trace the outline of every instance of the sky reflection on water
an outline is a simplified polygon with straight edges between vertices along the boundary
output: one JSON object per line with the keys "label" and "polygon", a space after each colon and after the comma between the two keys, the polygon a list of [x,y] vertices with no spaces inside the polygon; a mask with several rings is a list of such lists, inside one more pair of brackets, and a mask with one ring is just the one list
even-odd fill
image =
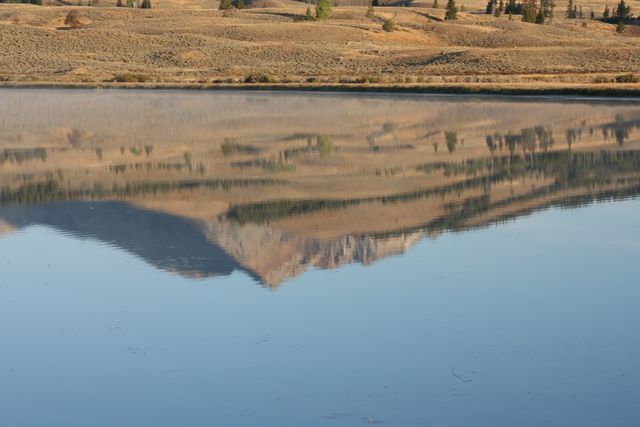
{"label": "sky reflection on water", "polygon": [[0,419],[3,425],[353,425],[383,421],[389,425],[636,425],[640,417],[637,405],[640,371],[636,358],[640,345],[634,326],[639,320],[635,262],[638,255],[640,203],[633,201],[597,204],[575,210],[554,209],[488,229],[444,235],[417,245],[408,253],[367,267],[352,265],[336,270],[308,272],[274,293],[262,290],[244,273],[196,281],[157,270],[130,254],[89,239],[72,238],[43,227],[34,227],[0,238],[0,253],[5,261],[0,275],[0,329],[4,344],[0,359],[0,397],[4,407]]}

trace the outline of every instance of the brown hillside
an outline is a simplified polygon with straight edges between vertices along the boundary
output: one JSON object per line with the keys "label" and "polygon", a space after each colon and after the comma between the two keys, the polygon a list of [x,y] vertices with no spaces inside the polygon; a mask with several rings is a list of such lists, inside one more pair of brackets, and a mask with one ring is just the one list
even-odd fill
{"label": "brown hillside", "polygon": [[[630,25],[624,35],[617,35],[613,25],[592,21],[555,19],[553,23],[542,26],[487,15],[462,13],[456,22],[442,22],[431,17],[441,17],[444,11],[424,8],[376,8],[375,20],[365,19],[365,7],[337,7],[329,20],[318,22],[304,21],[306,4],[289,2],[275,8],[256,8],[239,11],[204,10],[206,2],[157,2],[152,10],[103,7],[47,7],[0,4],[0,80],[12,82],[103,82],[107,81],[215,83],[220,82],[242,82],[250,76],[259,81],[292,82],[338,82],[403,83],[486,82],[509,83],[612,81],[619,74],[640,72],[639,31]],[[78,10],[83,28],[67,29],[63,20],[70,10]],[[399,30],[389,33],[382,30],[381,19],[394,16]],[[559,4],[556,15],[563,15]]]}

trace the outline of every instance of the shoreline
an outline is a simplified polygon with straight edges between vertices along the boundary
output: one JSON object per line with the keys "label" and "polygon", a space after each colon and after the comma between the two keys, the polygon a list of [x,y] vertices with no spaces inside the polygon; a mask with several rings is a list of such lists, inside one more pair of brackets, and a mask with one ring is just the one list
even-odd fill
{"label": "shoreline", "polygon": [[379,94],[423,94],[444,95],[448,94],[469,95],[520,96],[538,97],[543,96],[573,96],[595,98],[640,98],[640,84],[632,84],[572,85],[541,85],[533,87],[529,85],[467,84],[432,85],[417,84],[413,85],[363,84],[312,84],[242,83],[238,84],[168,83],[127,83],[105,82],[8,82],[0,82],[0,89],[117,89],[158,90],[247,91],[288,92],[364,93]]}

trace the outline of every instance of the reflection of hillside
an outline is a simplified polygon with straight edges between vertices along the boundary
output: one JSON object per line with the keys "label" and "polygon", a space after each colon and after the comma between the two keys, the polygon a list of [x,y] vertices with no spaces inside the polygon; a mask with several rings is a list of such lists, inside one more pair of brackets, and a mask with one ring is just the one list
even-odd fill
{"label": "reflection of hillside", "polygon": [[[37,223],[47,224],[78,235],[87,235],[116,244],[148,260],[153,265],[192,276],[226,274],[241,268],[271,287],[312,267],[331,268],[350,262],[368,263],[402,252],[421,239],[441,232],[482,226],[553,205],[571,205],[601,198],[627,197],[640,193],[640,109],[634,103],[527,102],[495,99],[359,97],[243,94],[103,93],[98,96],[79,92],[67,100],[46,94],[2,98],[10,113],[0,121],[0,231]],[[23,117],[19,115],[29,101],[36,113]]]}
{"label": "reflection of hillside", "polygon": [[[463,175],[465,179],[454,183],[410,192],[373,197],[348,199],[313,199],[273,201],[231,206],[227,218],[240,222],[262,222],[317,211],[343,208],[368,203],[376,203],[386,204],[404,202],[432,196],[444,196],[481,188],[489,195],[491,185],[507,181],[536,177],[540,180],[551,180],[549,183],[529,193],[516,195],[514,199],[547,195],[563,190],[582,187],[588,188],[612,184],[612,175],[620,176],[640,172],[640,151],[627,151],[609,152],[603,151],[574,153],[568,151],[560,152],[531,154],[527,157],[514,156],[483,158],[454,163],[440,163],[433,165],[424,165],[419,168],[429,173],[440,170],[447,176]],[[621,184],[638,182],[636,177],[626,179],[618,178]]]}
{"label": "reflection of hillside", "polygon": [[[158,267],[190,276],[228,275],[235,269],[245,270],[265,284],[273,287],[311,267],[332,268],[351,262],[368,264],[384,257],[402,253],[422,238],[436,235],[444,230],[457,230],[480,226],[514,217],[548,206],[572,206],[598,199],[627,197],[640,194],[640,151],[602,151],[574,153],[568,152],[540,153],[525,157],[496,157],[471,163],[472,172],[464,170],[464,165],[452,169],[464,178],[451,184],[409,192],[373,197],[345,199],[295,199],[244,204],[231,204],[219,211],[222,216],[200,217],[198,221],[188,220],[189,214],[178,216],[141,209],[119,202],[96,203],[73,201],[36,204],[59,197],[68,201],[79,194],[62,194],[56,185],[23,199],[11,200],[24,203],[0,208],[0,217],[13,228],[36,224],[45,224],[75,235],[95,238],[126,249]],[[161,203],[147,191],[143,199],[130,199],[143,207],[174,211],[174,202]],[[170,187],[160,194],[170,198],[180,195],[183,188]],[[243,182],[237,187],[225,184],[223,192],[232,192],[248,185]]]}
{"label": "reflection of hillside", "polygon": [[139,209],[120,202],[97,202],[70,201],[26,206],[13,205],[0,209],[0,216],[15,227],[24,227],[36,224],[47,225],[80,238],[92,238],[127,250],[157,267],[191,276],[209,276],[226,275],[239,268],[238,263],[215,244],[205,238],[199,226],[191,221],[170,215]]}

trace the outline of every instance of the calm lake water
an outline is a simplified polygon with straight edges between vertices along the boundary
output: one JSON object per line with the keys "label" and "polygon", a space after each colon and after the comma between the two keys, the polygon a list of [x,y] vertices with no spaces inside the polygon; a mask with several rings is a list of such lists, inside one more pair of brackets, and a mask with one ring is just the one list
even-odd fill
{"label": "calm lake water", "polygon": [[636,101],[541,100],[509,98],[153,91],[0,90],[0,426],[348,426],[374,424],[397,426],[640,426],[640,324],[638,266],[640,243],[640,104]]}

